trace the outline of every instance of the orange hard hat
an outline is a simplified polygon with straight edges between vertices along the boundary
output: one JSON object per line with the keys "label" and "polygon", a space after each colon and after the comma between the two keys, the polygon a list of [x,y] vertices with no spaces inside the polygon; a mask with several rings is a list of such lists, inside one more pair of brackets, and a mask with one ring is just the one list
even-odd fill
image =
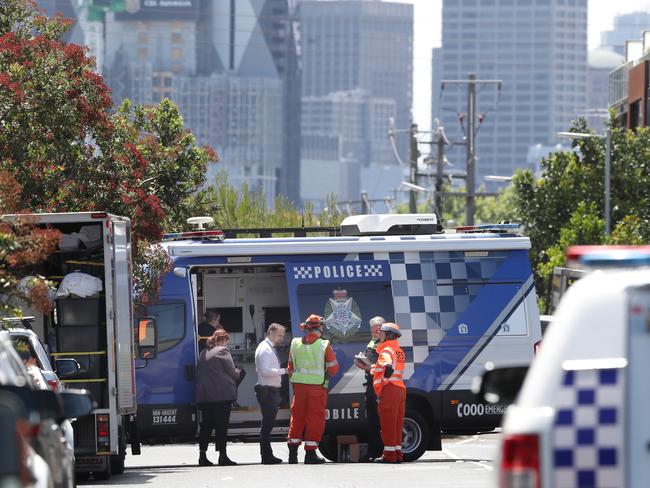
{"label": "orange hard hat", "polygon": [[305,321],[306,322],[301,323],[301,329],[306,330],[314,328],[318,328],[324,325],[324,318],[315,314],[311,314]]}

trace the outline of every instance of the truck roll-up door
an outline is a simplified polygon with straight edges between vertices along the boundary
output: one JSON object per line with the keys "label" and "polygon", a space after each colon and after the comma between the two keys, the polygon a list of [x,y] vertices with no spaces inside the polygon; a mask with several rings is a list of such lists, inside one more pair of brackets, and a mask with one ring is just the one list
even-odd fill
{"label": "truck roll-up door", "polygon": [[114,329],[117,376],[117,403],[118,413],[122,415],[136,412],[135,374],[133,357],[133,321],[132,298],[130,223],[121,221],[112,222],[114,242],[113,251],[113,265]]}

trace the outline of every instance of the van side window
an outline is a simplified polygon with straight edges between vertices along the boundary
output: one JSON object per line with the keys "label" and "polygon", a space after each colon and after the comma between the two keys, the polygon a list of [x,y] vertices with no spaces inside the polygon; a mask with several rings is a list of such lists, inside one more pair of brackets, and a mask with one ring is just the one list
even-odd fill
{"label": "van side window", "polygon": [[147,315],[156,318],[158,329],[159,352],[163,352],[172,348],[178,344],[183,338],[185,334],[185,306],[183,302],[161,302],[147,307]]}

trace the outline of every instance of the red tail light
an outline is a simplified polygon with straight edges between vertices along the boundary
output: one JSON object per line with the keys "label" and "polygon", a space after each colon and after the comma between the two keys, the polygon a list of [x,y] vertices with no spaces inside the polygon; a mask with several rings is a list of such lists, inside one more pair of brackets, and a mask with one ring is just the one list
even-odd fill
{"label": "red tail light", "polygon": [[97,415],[96,419],[97,437],[97,452],[107,452],[110,448],[110,430],[109,415]]}
{"label": "red tail light", "polygon": [[505,434],[502,444],[502,456],[500,470],[500,488],[541,488],[541,483],[540,460],[539,439],[538,435],[530,434],[507,435]]}
{"label": "red tail light", "polygon": [[52,391],[57,391],[58,389],[58,382],[54,379],[50,380],[47,381],[47,382],[49,386]]}

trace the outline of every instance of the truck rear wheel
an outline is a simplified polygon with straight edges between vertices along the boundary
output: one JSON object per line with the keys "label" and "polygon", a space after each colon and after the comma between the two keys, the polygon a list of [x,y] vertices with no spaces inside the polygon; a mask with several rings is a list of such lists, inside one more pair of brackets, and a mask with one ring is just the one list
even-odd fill
{"label": "truck rear wheel", "polygon": [[117,455],[111,455],[109,462],[112,475],[113,474],[123,474],[125,466],[125,454],[119,454]]}
{"label": "truck rear wheel", "polygon": [[420,412],[411,408],[407,408],[405,415],[403,429],[403,441],[402,450],[405,462],[410,462],[419,459],[425,452],[429,443],[431,433],[429,424]]}

